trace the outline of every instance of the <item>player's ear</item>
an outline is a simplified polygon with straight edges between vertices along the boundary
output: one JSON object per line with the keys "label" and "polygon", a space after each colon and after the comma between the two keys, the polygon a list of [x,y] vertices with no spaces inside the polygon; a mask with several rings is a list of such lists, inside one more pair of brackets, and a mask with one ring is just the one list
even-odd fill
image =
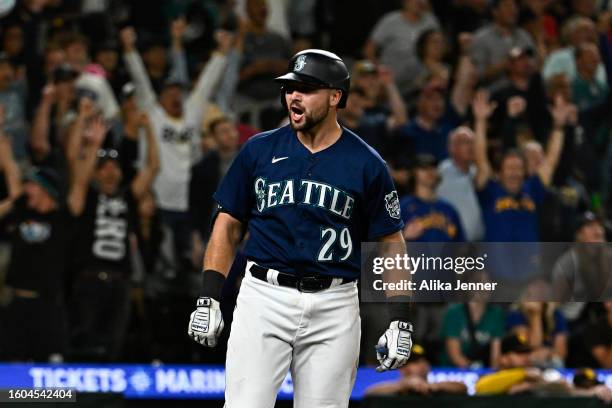
{"label": "player's ear", "polygon": [[342,97],[342,91],[338,89],[332,89],[330,93],[330,99],[329,97],[330,102],[330,106],[337,106],[339,103]]}

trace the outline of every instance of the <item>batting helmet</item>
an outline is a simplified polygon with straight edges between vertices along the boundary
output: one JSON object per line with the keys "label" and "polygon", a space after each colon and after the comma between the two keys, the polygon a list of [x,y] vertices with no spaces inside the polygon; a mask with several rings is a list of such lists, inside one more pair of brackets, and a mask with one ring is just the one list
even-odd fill
{"label": "batting helmet", "polygon": [[[324,88],[330,88],[342,90],[342,95],[337,108],[344,108],[347,102],[350,85],[350,75],[348,70],[342,59],[335,54],[324,50],[316,49],[307,49],[294,55],[290,61],[287,74],[276,78],[275,80],[282,83],[289,82],[300,82]],[[285,98],[281,97],[283,104],[285,104]]]}

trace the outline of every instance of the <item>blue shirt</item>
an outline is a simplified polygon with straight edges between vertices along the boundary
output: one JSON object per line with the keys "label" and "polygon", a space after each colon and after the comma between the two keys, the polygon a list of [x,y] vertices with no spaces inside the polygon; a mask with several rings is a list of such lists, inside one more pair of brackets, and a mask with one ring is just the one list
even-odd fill
{"label": "blue shirt", "polygon": [[539,229],[538,208],[543,202],[545,195],[545,188],[539,177],[535,175],[527,178],[518,194],[514,195],[510,193],[497,181],[490,180],[478,194],[479,201],[481,205],[485,227],[485,236],[483,242],[539,242]]}
{"label": "blue shirt", "polygon": [[457,212],[451,205],[442,200],[436,200],[431,202],[427,202],[413,196],[407,196],[402,198],[400,204],[402,219],[406,225],[417,220],[423,227],[423,232],[414,242],[462,242],[465,240],[462,226]]}
{"label": "blue shirt", "polygon": [[[553,320],[551,326],[553,327],[544,327],[544,344],[548,346],[552,346],[554,341],[554,336],[558,334],[565,334],[569,331],[567,325],[564,315],[556,308],[553,313]],[[519,326],[528,326],[528,322],[526,317],[522,311],[515,310],[508,313],[506,320],[506,325],[508,332]]]}
{"label": "blue shirt", "polygon": [[296,134],[289,126],[256,135],[248,140],[232,164],[214,196],[221,208],[248,225],[250,235],[244,250],[245,257],[263,266],[294,274],[316,273],[337,277],[358,278],[360,271],[360,243],[394,233],[402,229],[398,196],[385,163],[379,155],[353,132],[345,129],[337,142],[322,151],[313,154],[299,141]]}

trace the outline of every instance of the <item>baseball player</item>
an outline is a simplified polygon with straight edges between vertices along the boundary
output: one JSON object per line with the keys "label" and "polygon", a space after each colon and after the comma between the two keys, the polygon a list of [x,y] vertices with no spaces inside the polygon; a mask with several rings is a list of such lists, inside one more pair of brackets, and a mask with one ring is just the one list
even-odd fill
{"label": "baseball player", "polygon": [[[386,165],[379,155],[356,135],[338,124],[336,111],[346,105],[350,81],[348,70],[340,57],[327,51],[311,49],[296,54],[290,62],[289,73],[276,79],[281,83],[281,99],[289,111],[290,125],[254,136],[244,145],[214,195],[218,211],[204,259],[203,292],[190,319],[188,333],[194,340],[205,346],[214,347],[224,326],[219,304],[221,290],[237,248],[247,228],[250,234],[243,252],[248,262],[238,297],[228,344],[225,395],[227,408],[273,408],[278,390],[289,369],[292,375],[295,408],[347,407],[357,368],[360,339],[360,323],[357,284],[360,268],[360,242],[365,241],[403,243],[399,201]],[[390,325],[378,343],[380,371],[398,368],[407,362],[412,344],[407,304],[390,300]]]}

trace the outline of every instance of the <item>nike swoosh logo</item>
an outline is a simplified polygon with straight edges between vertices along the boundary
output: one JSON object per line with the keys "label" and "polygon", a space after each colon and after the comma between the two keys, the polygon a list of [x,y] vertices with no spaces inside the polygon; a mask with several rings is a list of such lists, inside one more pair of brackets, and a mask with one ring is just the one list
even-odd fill
{"label": "nike swoosh logo", "polygon": [[278,157],[280,158],[273,157],[272,160],[272,164],[276,163],[283,160],[288,159],[288,157]]}

